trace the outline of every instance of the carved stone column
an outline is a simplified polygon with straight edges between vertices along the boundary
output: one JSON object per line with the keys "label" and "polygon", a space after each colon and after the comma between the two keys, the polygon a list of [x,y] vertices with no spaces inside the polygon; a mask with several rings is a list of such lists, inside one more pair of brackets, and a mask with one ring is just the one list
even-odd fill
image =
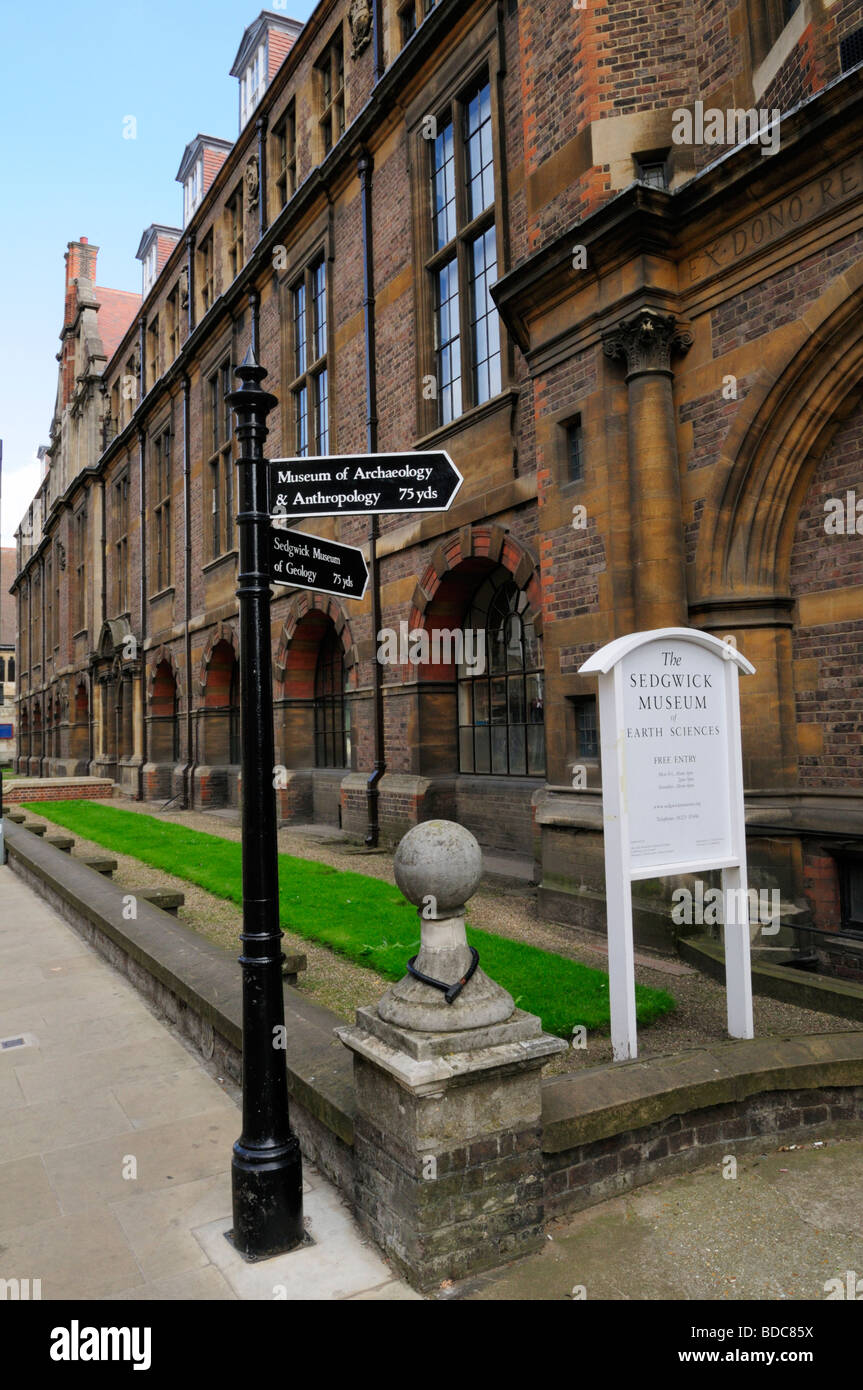
{"label": "carved stone column", "polygon": [[608,358],[625,360],[628,391],[628,425],[631,519],[636,617],[641,630],[688,625],[683,528],[672,385],[671,357],[674,350],[685,351],[692,343],[692,334],[679,328],[673,315],[644,308],[603,335],[603,349]]}

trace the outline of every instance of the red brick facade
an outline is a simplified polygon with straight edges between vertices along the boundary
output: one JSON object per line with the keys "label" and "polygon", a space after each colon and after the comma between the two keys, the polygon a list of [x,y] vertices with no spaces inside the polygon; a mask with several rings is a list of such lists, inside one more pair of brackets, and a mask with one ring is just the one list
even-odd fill
{"label": "red brick facade", "polygon": [[[465,694],[454,666],[385,666],[381,831],[392,840],[424,815],[454,814],[491,846],[536,857],[548,909],[583,921],[602,893],[598,772],[581,795],[571,785],[579,754],[577,712],[596,692],[577,667],[599,645],[642,624],[645,611],[735,637],[758,669],[743,693],[744,754],[750,803],[768,829],[752,843],[752,868],[834,930],[839,924],[833,889],[804,867],[811,834],[863,837],[860,686],[853,676],[863,641],[859,540],[820,533],[824,497],[860,478],[860,302],[863,297],[863,110],[860,69],[839,78],[839,40],[858,27],[857,5],[805,6],[778,35],[764,34],[755,0],[679,4],[439,3],[402,48],[395,0],[381,0],[383,78],[374,82],[374,43],[352,24],[347,3],[319,9],[271,70],[269,88],[231,151],[205,167],[206,194],[102,374],[106,393],[92,392],[93,442],[82,467],[55,489],[17,579],[22,651],[22,768],[104,772],[133,794],[210,805],[238,798],[236,560],[223,458],[222,365],[237,366],[253,339],[279,404],[270,417],[269,457],[297,452],[296,287],[325,266],[326,330],[314,353],[327,369],[329,453],[367,452],[367,374],[375,376],[378,449],[447,448],[466,478],[450,512],[380,517],[381,620],[385,627],[458,628],[483,585],[506,585],[542,643],[543,762],[529,769],[512,734],[505,772],[464,771]],[[378,645],[369,596],[361,603],[277,589],[272,612],[276,749],[287,779],[277,794],[284,818],[324,818],[361,837],[367,828],[366,783],[374,761],[374,672]],[[436,415],[435,254],[429,244],[431,145],[424,128],[487,86],[495,188],[480,225],[494,226],[501,360],[499,388],[446,422]],[[767,157],[758,144],[675,144],[676,121],[694,108],[780,108],[780,148]],[[611,335],[633,331],[642,314],[671,316],[680,331],[647,407]],[[345,133],[327,153],[320,65],[338,32],[344,52]],[[659,546],[638,469],[661,434],[660,464],[680,513]],[[374,354],[366,361],[361,153],[370,154]],[[281,123],[294,103],[296,190],[281,207]],[[316,683],[320,654],[334,632],[343,685],[329,706]],[[346,516],[309,525],[311,533],[365,545],[369,520]],[[584,476],[569,475],[567,428],[578,415],[584,436]],[[650,597],[642,558],[667,542],[667,576]],[[153,324],[159,325],[158,374],[139,376]],[[229,203],[243,187],[241,266]],[[170,438],[169,494],[160,482],[166,430]],[[494,734],[479,717],[469,722],[480,747]],[[459,238],[473,231],[458,188]]]}

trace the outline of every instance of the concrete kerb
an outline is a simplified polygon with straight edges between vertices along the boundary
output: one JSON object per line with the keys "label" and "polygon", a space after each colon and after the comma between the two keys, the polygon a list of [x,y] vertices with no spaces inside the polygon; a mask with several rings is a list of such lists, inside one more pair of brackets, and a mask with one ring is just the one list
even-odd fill
{"label": "concrete kerb", "polygon": [[[863,1031],[733,1042],[548,1078],[542,1084],[542,1150],[546,1217],[580,1209],[667,1172],[699,1167],[717,1155],[788,1139],[863,1131]],[[240,973],[234,956],[146,902],[139,902],[135,921],[122,915],[123,890],[84,864],[7,820],[4,829],[11,867],[38,891],[208,1057],[235,1079],[239,1074],[241,1039]],[[333,1037],[342,1020],[290,989],[286,991],[287,1056],[293,1120],[304,1150],[353,1202],[364,1159],[353,1143],[357,1101],[350,1053]]]}

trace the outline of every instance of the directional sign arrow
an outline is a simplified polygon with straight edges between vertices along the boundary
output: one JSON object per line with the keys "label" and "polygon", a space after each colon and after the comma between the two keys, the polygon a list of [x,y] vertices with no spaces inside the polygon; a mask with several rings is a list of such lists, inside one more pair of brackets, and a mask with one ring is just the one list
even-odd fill
{"label": "directional sign arrow", "polygon": [[291,530],[271,527],[269,533],[268,571],[272,582],[295,586],[341,596],[361,599],[365,592],[369,576],[365,559],[360,549]]}
{"label": "directional sign arrow", "polygon": [[282,459],[269,461],[270,513],[283,516],[344,515],[448,510],[463,481],[462,476],[446,452],[411,452],[405,453]]}

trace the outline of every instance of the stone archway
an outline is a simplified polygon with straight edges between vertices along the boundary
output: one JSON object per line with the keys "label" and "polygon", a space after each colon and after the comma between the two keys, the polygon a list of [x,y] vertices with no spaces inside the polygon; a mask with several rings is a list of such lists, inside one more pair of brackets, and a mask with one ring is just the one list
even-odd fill
{"label": "stone archway", "polygon": [[240,697],[238,652],[234,628],[221,622],[210,634],[201,661],[199,673],[199,688],[202,698],[196,712],[196,742],[195,763],[196,803],[204,807],[215,807],[238,804],[241,753],[240,740]]}
{"label": "stone archway", "polygon": [[741,407],[721,453],[700,526],[693,571],[694,585],[689,615],[692,624],[721,636],[732,634],[756,668],[756,674],[740,684],[745,783],[748,788],[793,787],[797,783],[798,757],[791,630],[795,606],[790,587],[790,560],[800,509],[814,473],[840,426],[863,400],[863,261],[841,275],[794,328],[790,350],[786,336],[781,359],[765,363]]}
{"label": "stone archway", "polygon": [[[339,826],[341,813],[341,784],[352,761],[352,744],[356,731],[350,692],[357,687],[358,655],[349,620],[338,599],[304,591],[290,597],[274,661],[274,695],[276,761],[285,769],[279,791],[280,819],[317,820]],[[325,693],[320,684],[323,658],[331,681]]]}
{"label": "stone archway", "polygon": [[89,728],[90,718],[90,701],[88,683],[84,675],[79,675],[75,684],[71,708],[72,714],[70,733],[70,756],[74,761],[74,773],[86,773],[88,766],[90,734]]}
{"label": "stone archway", "polygon": [[[431,654],[435,651],[433,639],[435,632],[460,630],[472,598],[485,579],[499,570],[509,575],[514,586],[524,594],[536,633],[542,636],[542,610],[538,562],[524,545],[497,524],[468,526],[436,546],[415,588],[407,630],[422,629],[429,633]],[[416,772],[429,776],[459,773],[458,741],[457,674],[452,643],[440,642],[440,660],[417,666],[418,697],[417,723],[422,736],[416,741]]]}

